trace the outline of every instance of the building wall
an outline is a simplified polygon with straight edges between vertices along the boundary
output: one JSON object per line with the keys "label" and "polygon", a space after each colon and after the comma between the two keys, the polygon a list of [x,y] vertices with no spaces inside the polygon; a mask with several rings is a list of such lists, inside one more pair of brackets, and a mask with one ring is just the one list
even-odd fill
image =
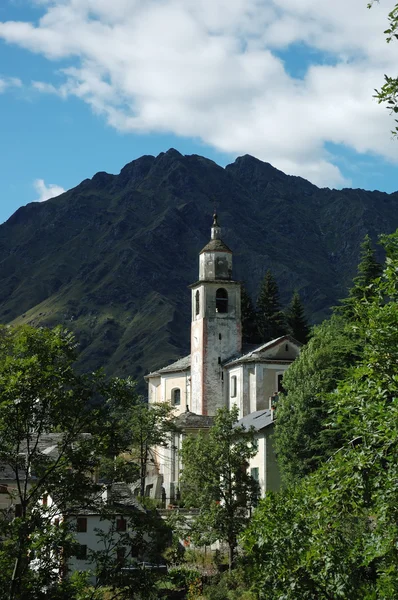
{"label": "building wall", "polygon": [[[183,372],[164,374],[158,377],[149,378],[148,387],[148,391],[149,403],[159,403],[166,402],[173,406],[174,410],[176,416],[186,411],[186,407],[190,408],[191,403],[190,394],[190,388],[191,384],[190,377],[190,371]],[[180,391],[180,402],[178,405],[174,404],[174,400],[175,396],[173,392],[179,389]]]}
{"label": "building wall", "polygon": [[232,253],[216,252],[215,251],[211,252],[207,251],[208,252],[201,253],[199,257],[199,280],[224,279],[231,279],[232,275]]}
{"label": "building wall", "polygon": [[[229,281],[223,282],[208,282],[195,286],[192,290],[191,360],[192,384],[192,411],[198,414],[214,415],[219,407],[224,406],[224,385],[222,363],[240,352],[241,348],[240,291],[240,285]],[[228,294],[228,313],[218,312],[216,305],[216,293],[219,288],[224,288]],[[196,295],[199,291],[200,304],[199,313],[196,315]]]}
{"label": "building wall", "polygon": [[272,358],[274,359],[293,360],[297,357],[299,353],[299,349],[288,340],[269,352],[272,353]]}
{"label": "building wall", "polygon": [[[106,550],[112,552],[112,558],[115,559],[115,551],[110,550],[114,544],[111,541],[117,542],[118,537],[126,532],[119,534],[116,530],[116,520],[122,518],[124,515],[115,515],[113,519],[101,519],[98,515],[95,514],[91,515],[80,515],[87,520],[87,532],[81,532],[74,531],[74,536],[76,541],[79,545],[86,546],[87,550],[87,559],[80,559],[75,556],[68,558],[68,569],[72,572],[77,570],[82,571],[90,571],[95,569],[95,563],[90,560],[89,551],[101,552]],[[126,546],[126,562],[129,563],[134,557],[131,556],[131,548]],[[106,540],[101,537],[100,533],[109,534]],[[127,522],[127,528],[129,527],[128,520],[128,516],[124,516]],[[93,575],[90,582],[95,583],[95,578]],[[77,521],[74,520],[72,524],[75,525]]]}
{"label": "building wall", "polygon": [[[238,366],[227,371],[225,371],[224,378],[225,384],[228,390],[228,403],[227,405],[230,410],[233,406],[237,406],[239,411],[239,420],[243,415],[243,409],[242,400],[244,392],[243,370],[242,366]],[[235,391],[233,388],[235,387],[235,383],[233,381],[234,376],[236,379],[236,391],[235,395],[233,395]]]}
{"label": "building wall", "polygon": [[278,491],[281,486],[280,476],[272,441],[273,425],[271,425],[261,431],[257,432],[255,436],[256,437],[258,450],[257,454],[249,460],[249,473],[251,473],[253,469],[257,468],[259,475],[259,482],[261,494],[261,497],[264,497],[267,491]]}

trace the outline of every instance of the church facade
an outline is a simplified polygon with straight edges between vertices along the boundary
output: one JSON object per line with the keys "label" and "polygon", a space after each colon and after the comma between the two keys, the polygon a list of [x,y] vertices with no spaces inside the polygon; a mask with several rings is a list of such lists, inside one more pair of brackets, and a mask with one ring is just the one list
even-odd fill
{"label": "church facade", "polygon": [[[256,430],[260,442],[268,437],[273,427],[274,402],[282,386],[283,373],[299,354],[301,344],[289,336],[284,336],[255,347],[242,348],[241,303],[241,284],[232,278],[232,252],[221,238],[221,229],[214,214],[210,241],[199,254],[199,279],[191,286],[191,354],[146,376],[149,403],[169,402],[174,408],[176,416],[185,434],[208,428],[218,408],[237,406],[242,424],[250,423]],[[179,433],[170,448],[157,449],[156,464],[158,472],[162,477],[166,495],[171,500],[176,493],[181,466],[177,454],[182,440]],[[267,485],[267,459],[271,451],[270,443],[267,451],[264,444],[264,456],[255,459],[258,477],[262,493],[279,484]]]}

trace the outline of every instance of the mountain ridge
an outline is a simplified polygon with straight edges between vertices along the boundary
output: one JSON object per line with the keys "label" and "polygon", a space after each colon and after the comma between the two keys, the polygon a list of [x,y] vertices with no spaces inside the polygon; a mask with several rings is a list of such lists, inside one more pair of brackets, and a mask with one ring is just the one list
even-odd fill
{"label": "mountain ridge", "polygon": [[107,372],[120,375],[132,374],[141,379],[143,373],[170,362],[189,351],[190,298],[187,286],[197,279],[198,254],[209,238],[212,211],[216,205],[225,242],[234,251],[234,277],[244,281],[253,297],[267,268],[272,269],[280,285],[282,301],[286,303],[294,289],[299,289],[313,322],[320,321],[345,292],[356,269],[361,241],[367,232],[375,241],[378,234],[391,232],[398,227],[398,195],[360,190],[319,188],[302,178],[286,175],[271,165],[246,154],[224,168],[199,155],[184,156],[173,148],[157,156],[145,155],[125,165],[118,175],[99,172],[62,195],[42,203],[31,203],[18,209],[0,228],[0,321],[4,323],[30,322],[35,325],[63,324],[76,333],[81,347],[80,362],[82,370],[104,366]]}

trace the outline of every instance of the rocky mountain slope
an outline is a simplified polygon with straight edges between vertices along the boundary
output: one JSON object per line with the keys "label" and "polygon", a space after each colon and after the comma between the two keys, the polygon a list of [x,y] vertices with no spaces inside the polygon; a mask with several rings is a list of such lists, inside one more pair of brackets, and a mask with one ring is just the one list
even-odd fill
{"label": "rocky mountain slope", "polygon": [[156,157],[144,156],[126,165],[117,176],[102,172],[55,199],[22,207],[0,228],[0,323],[61,324],[75,331],[81,348],[80,363],[84,370],[102,367],[109,373],[123,375],[131,374],[142,382],[142,375],[150,369],[166,364],[189,350],[190,295],[187,286],[198,278],[198,253],[209,239],[212,212],[216,204],[224,239],[234,252],[234,274],[236,279],[244,280],[250,293],[255,296],[259,283],[267,268],[271,268],[279,283],[283,302],[288,302],[294,288],[299,290],[313,322],[319,321],[346,291],[357,265],[359,246],[366,232],[376,241],[378,233],[394,231],[398,226],[398,195],[348,189],[340,190],[320,189],[301,178],[289,176],[250,156],[243,156],[224,169],[213,162],[197,155],[183,156],[173,149]]}

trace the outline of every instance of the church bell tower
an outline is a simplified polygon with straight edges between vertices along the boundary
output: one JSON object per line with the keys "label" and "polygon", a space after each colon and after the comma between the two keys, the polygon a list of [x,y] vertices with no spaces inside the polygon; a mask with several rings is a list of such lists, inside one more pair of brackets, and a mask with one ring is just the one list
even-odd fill
{"label": "church bell tower", "polygon": [[218,224],[217,215],[214,213],[210,241],[201,251],[199,257],[199,280],[191,286],[192,294],[191,353],[191,384],[192,412],[204,415],[214,415],[217,409],[225,405],[223,390],[223,371],[222,366],[225,361],[241,352],[241,288],[240,283],[232,280],[232,252],[221,239],[221,229]]}

